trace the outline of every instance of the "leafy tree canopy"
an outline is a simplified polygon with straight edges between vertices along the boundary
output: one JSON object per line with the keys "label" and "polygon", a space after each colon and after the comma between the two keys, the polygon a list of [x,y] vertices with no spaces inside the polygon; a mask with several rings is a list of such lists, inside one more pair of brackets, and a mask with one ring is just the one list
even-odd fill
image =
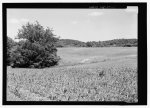
{"label": "leafy tree canopy", "polygon": [[19,29],[17,40],[18,39],[22,40],[20,42],[19,40],[17,47],[14,48],[11,52],[12,64],[11,62],[12,67],[24,67],[41,68],[53,66],[57,64],[60,58],[57,55],[57,50],[55,46],[56,41],[57,43],[58,37],[57,39],[53,33],[53,30],[52,30],[48,28],[44,29],[45,28],[38,23],[40,22],[36,22],[35,24],[28,23],[25,25],[23,25],[21,29]]}

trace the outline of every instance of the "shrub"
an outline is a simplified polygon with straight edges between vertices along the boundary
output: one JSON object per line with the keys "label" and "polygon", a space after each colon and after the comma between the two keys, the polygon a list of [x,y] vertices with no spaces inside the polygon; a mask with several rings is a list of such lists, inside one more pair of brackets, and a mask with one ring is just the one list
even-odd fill
{"label": "shrub", "polygon": [[53,66],[57,64],[58,64],[59,59],[60,59],[57,55],[57,50],[55,46],[55,42],[56,43],[58,39],[57,39],[49,28],[45,29],[37,22],[34,24],[27,23],[24,27],[23,25],[21,30],[20,28],[18,35],[18,39],[22,39],[21,40],[18,44],[17,47],[12,50],[11,51],[11,66],[14,67],[22,67],[37,68],[41,68]]}
{"label": "shrub", "polygon": [[10,54],[11,50],[13,47],[14,46],[17,44],[14,42],[14,40],[7,36],[7,65],[10,65],[11,57],[10,59]]}

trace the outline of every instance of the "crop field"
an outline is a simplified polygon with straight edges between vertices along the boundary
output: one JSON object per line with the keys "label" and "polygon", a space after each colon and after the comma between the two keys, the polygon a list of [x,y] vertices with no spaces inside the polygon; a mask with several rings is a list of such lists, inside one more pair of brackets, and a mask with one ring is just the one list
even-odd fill
{"label": "crop field", "polygon": [[61,59],[58,65],[50,68],[39,69],[19,68],[15,68],[7,67],[7,101],[103,101],[118,101],[131,103],[134,102],[138,102],[137,86],[137,47],[104,47],[102,48],[58,48],[58,54],[61,58]]}

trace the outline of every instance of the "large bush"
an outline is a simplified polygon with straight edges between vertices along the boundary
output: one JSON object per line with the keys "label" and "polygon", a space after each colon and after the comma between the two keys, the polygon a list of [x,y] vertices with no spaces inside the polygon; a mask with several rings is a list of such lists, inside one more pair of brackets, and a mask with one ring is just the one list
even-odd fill
{"label": "large bush", "polygon": [[13,47],[14,46],[16,45],[15,41],[9,37],[7,35],[7,65],[10,65],[11,60],[10,56],[11,50]]}
{"label": "large bush", "polygon": [[18,39],[22,39],[21,40],[16,47],[11,50],[11,66],[14,67],[24,67],[37,68],[41,68],[53,66],[57,64],[58,64],[59,59],[60,59],[57,55],[57,50],[55,46],[55,44],[57,41],[58,40],[52,32],[52,30],[48,28],[45,29],[37,22],[34,24],[27,23],[27,24],[21,27],[23,28],[19,30],[18,35]]}

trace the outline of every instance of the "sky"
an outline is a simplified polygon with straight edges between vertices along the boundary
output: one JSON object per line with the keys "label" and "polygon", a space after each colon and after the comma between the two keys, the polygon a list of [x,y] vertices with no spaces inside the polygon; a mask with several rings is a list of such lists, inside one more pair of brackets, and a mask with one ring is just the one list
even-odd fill
{"label": "sky", "polygon": [[48,27],[54,29],[53,33],[57,36],[58,36],[62,39],[73,39],[83,41],[85,42],[90,41],[102,41],[114,39],[127,38],[137,38],[137,23],[138,7],[134,7],[129,6],[131,7],[127,7],[127,9],[7,9],[7,36],[11,37],[13,40],[17,36],[18,30],[19,29],[28,22],[32,23],[36,23],[34,22],[37,21],[45,28]]}

